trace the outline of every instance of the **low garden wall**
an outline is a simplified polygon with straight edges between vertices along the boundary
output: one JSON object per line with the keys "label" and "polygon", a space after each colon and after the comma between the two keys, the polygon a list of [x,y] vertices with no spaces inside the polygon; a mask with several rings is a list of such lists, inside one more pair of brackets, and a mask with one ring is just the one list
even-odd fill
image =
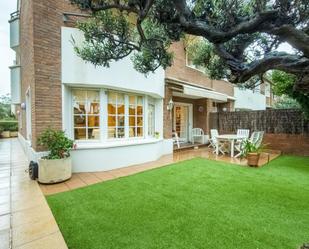
{"label": "low garden wall", "polygon": [[281,150],[282,153],[289,154],[304,155],[309,156],[309,119],[305,118],[301,111],[288,109],[289,110],[276,110],[254,111],[226,112],[210,113],[209,125],[210,129],[218,129],[219,133],[236,133],[237,129],[250,129],[250,132],[257,131],[264,131],[265,133],[263,143],[268,144],[267,148]]}
{"label": "low garden wall", "polygon": [[15,120],[0,120],[0,138],[6,138],[13,137],[17,137],[18,133],[18,122]]}

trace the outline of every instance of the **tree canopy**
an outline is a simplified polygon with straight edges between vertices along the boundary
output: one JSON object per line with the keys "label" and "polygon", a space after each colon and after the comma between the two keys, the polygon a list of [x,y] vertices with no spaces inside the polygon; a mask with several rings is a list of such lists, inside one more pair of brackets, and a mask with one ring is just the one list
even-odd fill
{"label": "tree canopy", "polygon": [[[201,37],[196,43],[188,47],[194,58],[194,63],[204,66],[212,78],[227,78],[231,83],[253,85],[260,80],[254,80],[271,70],[279,70],[293,76],[292,91],[304,94],[308,101],[309,85],[309,0],[303,0],[71,0],[72,3],[91,14],[91,18],[78,23],[78,27],[85,33],[85,43],[81,46],[76,46],[76,52],[84,59],[96,65],[108,66],[111,61],[118,60],[130,55],[136,70],[146,74],[154,71],[159,67],[166,68],[172,64],[173,56],[169,49],[172,42],[178,41],[188,35]],[[294,47],[292,51],[279,52],[278,48],[282,43],[287,43]]]}

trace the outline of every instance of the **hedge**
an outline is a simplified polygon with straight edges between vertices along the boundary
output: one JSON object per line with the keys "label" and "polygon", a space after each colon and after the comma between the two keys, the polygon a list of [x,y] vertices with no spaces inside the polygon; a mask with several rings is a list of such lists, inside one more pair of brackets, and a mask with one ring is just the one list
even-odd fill
{"label": "hedge", "polygon": [[18,131],[18,122],[14,120],[0,120],[0,132],[5,131]]}

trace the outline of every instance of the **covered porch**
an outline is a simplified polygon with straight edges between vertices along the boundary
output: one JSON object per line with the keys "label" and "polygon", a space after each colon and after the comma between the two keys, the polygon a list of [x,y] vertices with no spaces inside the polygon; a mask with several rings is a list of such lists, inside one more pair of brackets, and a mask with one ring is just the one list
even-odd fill
{"label": "covered porch", "polygon": [[[167,79],[166,82],[165,110],[164,123],[164,138],[173,138],[174,142],[174,150],[177,150],[202,147],[208,144],[209,136],[209,115],[211,112],[224,111],[231,111],[234,107],[234,98],[226,94],[218,92],[208,88],[186,82],[178,81],[180,80]],[[202,129],[201,136],[193,137],[192,132],[191,131],[196,128]]]}

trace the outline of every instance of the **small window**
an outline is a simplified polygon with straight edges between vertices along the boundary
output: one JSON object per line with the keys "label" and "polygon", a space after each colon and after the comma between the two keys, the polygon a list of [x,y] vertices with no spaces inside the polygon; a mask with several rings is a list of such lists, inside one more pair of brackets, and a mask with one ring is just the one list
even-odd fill
{"label": "small window", "polygon": [[129,96],[129,137],[142,137],[143,135],[143,98],[140,96]]}
{"label": "small window", "polygon": [[109,92],[108,97],[108,138],[124,138],[125,136],[125,98],[124,94],[120,93]]}
{"label": "small window", "polygon": [[155,135],[155,105],[153,103],[149,103],[148,106],[148,136],[154,137]]}
{"label": "small window", "polygon": [[74,88],[73,92],[73,108],[74,130],[74,136],[75,140],[100,140],[100,96],[99,91],[93,90],[75,90]]}

